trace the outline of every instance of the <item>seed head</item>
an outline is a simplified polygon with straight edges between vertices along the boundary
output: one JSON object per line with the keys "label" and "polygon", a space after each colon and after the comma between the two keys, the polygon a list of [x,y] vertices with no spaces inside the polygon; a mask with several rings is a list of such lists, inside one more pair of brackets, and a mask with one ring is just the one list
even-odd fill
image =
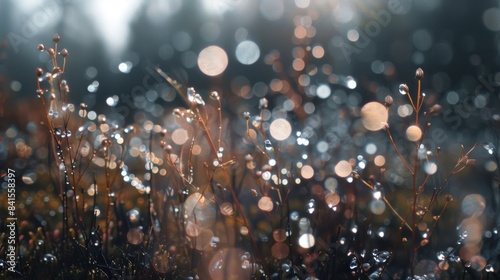
{"label": "seed head", "polygon": [[259,108],[262,109],[266,109],[268,106],[268,100],[265,98],[261,98],[259,102]]}
{"label": "seed head", "polygon": [[167,133],[167,129],[165,128],[164,128],[160,131],[160,135],[163,137],[165,137]]}
{"label": "seed head", "polygon": [[41,77],[43,74],[43,70],[41,68],[37,68],[36,71],[36,73],[37,77]]}
{"label": "seed head", "polygon": [[40,51],[44,51],[45,49],[44,45],[43,44],[39,44],[37,47],[38,50]]}
{"label": "seed head", "polygon": [[248,112],[244,112],[244,116],[245,120],[249,120],[250,118],[250,113]]}

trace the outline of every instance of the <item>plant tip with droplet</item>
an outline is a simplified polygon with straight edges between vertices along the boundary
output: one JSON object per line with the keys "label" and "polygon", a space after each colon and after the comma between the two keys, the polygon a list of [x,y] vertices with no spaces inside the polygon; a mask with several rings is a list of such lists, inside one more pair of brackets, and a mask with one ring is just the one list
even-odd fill
{"label": "plant tip with droplet", "polygon": [[409,93],[409,89],[407,85],[406,84],[402,84],[399,86],[399,90],[402,95],[410,94]]}
{"label": "plant tip with droplet", "polygon": [[416,71],[416,78],[420,80],[424,77],[424,71],[420,68],[419,67]]}
{"label": "plant tip with droplet", "polygon": [[394,100],[393,100],[392,96],[388,95],[385,98],[385,105],[386,107],[390,107],[393,103]]}
{"label": "plant tip with droplet", "polygon": [[268,106],[268,100],[265,98],[261,98],[259,101],[259,108],[262,109],[266,109]]}

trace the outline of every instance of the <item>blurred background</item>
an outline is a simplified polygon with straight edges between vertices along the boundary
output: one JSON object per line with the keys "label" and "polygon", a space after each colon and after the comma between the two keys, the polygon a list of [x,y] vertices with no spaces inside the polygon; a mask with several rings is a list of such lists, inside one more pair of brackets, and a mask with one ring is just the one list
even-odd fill
{"label": "blurred background", "polygon": [[[158,117],[163,113],[161,104],[150,106],[158,97],[171,102],[173,97],[160,90],[146,98],[145,92],[158,85],[160,79],[150,73],[154,67],[160,67],[182,83],[202,91],[219,89],[229,96],[242,96],[251,105],[268,92],[285,92],[290,89],[314,98],[317,85],[326,84],[334,95],[354,95],[359,101],[382,100],[386,94],[395,92],[399,83],[409,83],[417,66],[426,71],[424,90],[438,99],[446,109],[452,109],[444,118],[453,130],[479,128],[474,120],[485,108],[490,116],[496,107],[486,105],[498,99],[499,63],[499,3],[495,1],[418,1],[402,0],[380,1],[273,0],[263,1],[233,0],[196,1],[164,0],[144,1],[136,0],[123,4],[117,1],[88,1],[84,3],[70,0],[44,1],[22,1],[3,1],[0,5],[0,36],[4,44],[0,69],[9,93],[4,99],[21,100],[34,98],[33,68],[51,63],[49,57],[35,50],[39,43],[50,44],[53,33],[61,34],[63,47],[70,50],[66,77],[71,82],[73,103],[86,102],[90,108],[106,107],[106,100],[130,122],[136,110]],[[209,46],[218,46],[224,51],[207,56],[214,58],[221,54],[220,73],[209,73],[200,67],[201,52]],[[472,105],[462,110],[463,105],[468,96]],[[287,79],[285,85],[275,82]]]}

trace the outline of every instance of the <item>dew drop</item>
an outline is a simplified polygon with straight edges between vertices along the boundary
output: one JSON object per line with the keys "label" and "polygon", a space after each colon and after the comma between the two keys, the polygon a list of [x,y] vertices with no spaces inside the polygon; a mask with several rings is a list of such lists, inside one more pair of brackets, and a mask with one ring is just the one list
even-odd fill
{"label": "dew drop", "polygon": [[387,251],[381,251],[383,252],[379,252],[374,256],[374,260],[378,263],[385,263],[389,258],[391,254]]}
{"label": "dew drop", "polygon": [[309,214],[312,214],[315,210],[315,204],[316,204],[314,199],[311,199],[308,203],[308,210]]}
{"label": "dew drop", "polygon": [[267,139],[267,141],[266,139],[264,143],[265,145],[265,149],[269,151],[270,149],[271,151],[273,147],[272,146],[271,141]]}
{"label": "dew drop", "polygon": [[368,271],[371,267],[372,266],[368,263],[364,263],[363,262],[362,267],[364,271]]}
{"label": "dew drop", "polygon": [[495,150],[495,146],[491,143],[489,143],[482,146],[487,150],[487,151],[490,155],[494,154]]}
{"label": "dew drop", "polygon": [[350,266],[349,266],[351,270],[353,270],[357,269],[358,266],[357,259],[355,256],[351,261],[350,264]]}
{"label": "dew drop", "polygon": [[210,94],[210,96],[211,98],[216,100],[219,99],[219,95],[217,91],[212,91]]}
{"label": "dew drop", "polygon": [[42,264],[45,265],[55,268],[57,265],[58,260],[57,259],[54,255],[48,253],[48,254],[43,255],[42,259],[41,260]]}

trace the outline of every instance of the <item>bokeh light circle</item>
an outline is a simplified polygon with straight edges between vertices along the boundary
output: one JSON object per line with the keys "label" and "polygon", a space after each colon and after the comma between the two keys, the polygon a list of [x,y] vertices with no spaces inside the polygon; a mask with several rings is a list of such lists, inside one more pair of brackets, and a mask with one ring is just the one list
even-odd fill
{"label": "bokeh light circle", "polygon": [[283,242],[285,241],[287,236],[286,231],[285,229],[277,229],[273,231],[273,239],[277,242]]}
{"label": "bokeh light circle", "polygon": [[283,243],[276,243],[272,246],[271,251],[272,255],[275,259],[279,260],[283,259],[289,255],[289,247],[287,244]]}
{"label": "bokeh light circle", "polygon": [[183,128],[179,128],[175,130],[174,130],[171,137],[172,137],[173,144],[174,143],[178,145],[183,145],[188,139],[189,138],[187,130]]}
{"label": "bokeh light circle", "polygon": [[135,245],[139,245],[143,240],[144,234],[140,229],[136,228],[132,229],[130,229],[127,234],[127,241],[131,244]]}
{"label": "bokeh light circle", "polygon": [[228,64],[228,57],[225,51],[221,48],[217,46],[213,45],[205,48],[199,53],[198,59],[197,63],[199,68],[205,75],[212,76],[217,76],[223,73],[226,68]]}
{"label": "bokeh light circle", "polygon": [[254,63],[259,59],[260,55],[260,50],[258,46],[255,42],[249,40],[245,40],[245,41],[240,42],[236,48],[235,53],[237,60],[241,63],[245,65],[250,65]]}
{"label": "bokeh light circle", "polygon": [[378,102],[369,102],[362,107],[361,112],[362,123],[364,127],[368,130],[373,131],[377,131],[383,128],[386,124],[388,120],[388,111],[386,107],[382,104]]}
{"label": "bokeh light circle", "polygon": [[470,194],[465,197],[462,202],[461,208],[463,213],[470,216],[478,216],[482,214],[486,207],[486,202],[483,196],[479,194]]}
{"label": "bokeh light circle", "polygon": [[263,211],[269,212],[273,210],[273,202],[271,198],[267,196],[263,196],[260,200],[259,198],[258,205],[259,209],[260,209]]}
{"label": "bokeh light circle", "polygon": [[286,139],[290,136],[292,131],[292,127],[290,123],[286,119],[280,118],[274,120],[271,124],[269,129],[270,131],[271,136],[275,139],[279,141],[282,141]]}
{"label": "bokeh light circle", "polygon": [[408,127],[406,131],[406,135],[407,139],[413,142],[419,141],[420,140],[422,136],[422,133],[421,128],[415,125],[412,125]]}
{"label": "bokeh light circle", "polygon": [[[215,223],[216,213],[216,209],[215,205],[206,198],[206,197],[199,193],[193,193],[188,197],[184,203],[184,215],[187,221],[193,222],[197,226],[200,228],[205,228],[210,226]],[[193,232],[196,232],[196,227],[193,226]]]}
{"label": "bokeh light circle", "polygon": [[312,234],[308,233],[306,233],[301,235],[298,241],[300,247],[301,246],[303,248],[310,248],[314,246],[315,244],[315,238]]}
{"label": "bokeh light circle", "polygon": [[336,193],[332,192],[325,194],[325,201],[329,207],[333,207],[339,204],[340,202],[340,196]]}
{"label": "bokeh light circle", "polygon": [[305,179],[311,179],[314,175],[314,168],[309,165],[304,165],[301,169],[301,176]]}
{"label": "bokeh light circle", "polygon": [[194,238],[193,237],[194,247],[198,250],[206,250],[210,248],[211,248],[212,238],[213,240],[214,235],[212,230],[203,228],[200,231],[199,235]]}
{"label": "bokeh light circle", "polygon": [[370,209],[372,213],[376,215],[380,215],[383,214],[386,208],[384,201],[380,200],[372,200],[370,203]]}
{"label": "bokeh light circle", "polygon": [[490,8],[486,10],[485,10],[483,14],[483,22],[484,24],[489,30],[494,31],[500,31],[500,9],[496,8]]}
{"label": "bokeh light circle", "polygon": [[338,162],[334,169],[334,170],[337,175],[338,176],[344,178],[349,176],[352,172],[352,167],[350,163],[347,161],[343,160],[339,162]]}

